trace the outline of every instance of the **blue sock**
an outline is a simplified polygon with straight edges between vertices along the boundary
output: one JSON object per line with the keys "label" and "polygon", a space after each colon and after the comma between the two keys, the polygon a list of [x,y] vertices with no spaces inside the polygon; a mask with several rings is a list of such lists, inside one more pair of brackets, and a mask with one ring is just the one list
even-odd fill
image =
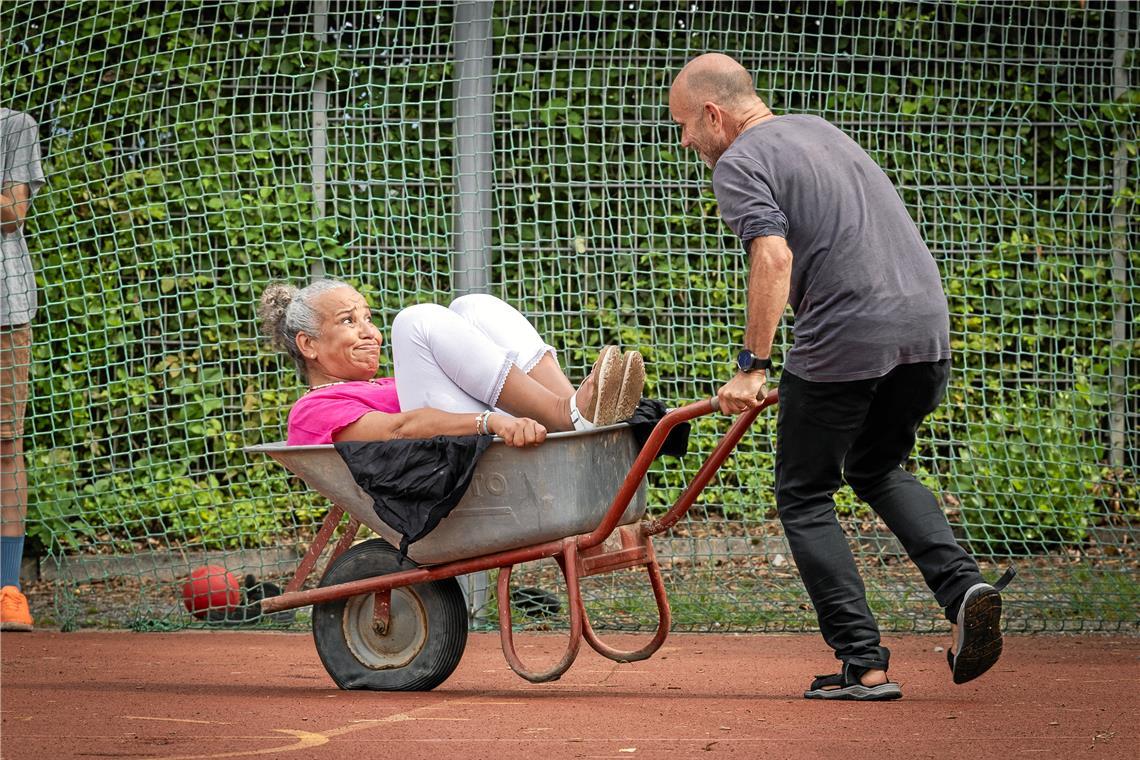
{"label": "blue sock", "polygon": [[0,586],[12,586],[20,587],[19,580],[24,541],[24,535],[16,537],[0,536]]}

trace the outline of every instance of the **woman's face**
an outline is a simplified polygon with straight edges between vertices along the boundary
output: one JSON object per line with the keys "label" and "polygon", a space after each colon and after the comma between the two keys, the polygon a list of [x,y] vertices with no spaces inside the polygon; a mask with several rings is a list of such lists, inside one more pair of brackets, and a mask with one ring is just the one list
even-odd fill
{"label": "woman's face", "polygon": [[313,305],[321,316],[320,336],[316,337],[301,334],[297,336],[298,345],[306,359],[309,377],[313,385],[344,380],[370,380],[378,371],[382,335],[372,321],[371,310],[363,296],[351,287],[342,287],[321,293]]}

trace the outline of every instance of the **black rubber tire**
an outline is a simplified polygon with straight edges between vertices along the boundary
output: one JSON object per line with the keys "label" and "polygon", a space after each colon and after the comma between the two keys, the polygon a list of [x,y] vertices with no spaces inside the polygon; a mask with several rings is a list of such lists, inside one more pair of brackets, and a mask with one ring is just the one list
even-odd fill
{"label": "black rubber tire", "polygon": [[[389,627],[383,635],[371,629],[373,594],[366,594],[314,605],[312,621],[315,644],[324,667],[340,688],[388,691],[428,691],[442,683],[456,669],[465,648],[468,629],[466,607],[461,589],[455,577],[393,589]],[[320,583],[321,587],[370,578],[417,567],[383,539],[373,539],[350,548],[330,566]]]}

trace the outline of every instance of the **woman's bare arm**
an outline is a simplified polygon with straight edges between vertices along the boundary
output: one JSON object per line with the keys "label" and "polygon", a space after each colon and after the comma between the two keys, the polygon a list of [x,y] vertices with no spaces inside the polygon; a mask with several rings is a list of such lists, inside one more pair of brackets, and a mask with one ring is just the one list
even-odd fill
{"label": "woman's bare arm", "polygon": [[[439,435],[459,436],[476,434],[476,420],[479,415],[474,413],[453,413],[431,408],[423,408],[394,414],[379,412],[369,412],[334,435],[334,441],[353,441],[413,439],[430,438]],[[495,413],[490,415],[488,421],[489,432],[501,436],[508,445],[515,446],[537,445],[545,439],[547,430],[542,425],[529,418],[517,418]]]}

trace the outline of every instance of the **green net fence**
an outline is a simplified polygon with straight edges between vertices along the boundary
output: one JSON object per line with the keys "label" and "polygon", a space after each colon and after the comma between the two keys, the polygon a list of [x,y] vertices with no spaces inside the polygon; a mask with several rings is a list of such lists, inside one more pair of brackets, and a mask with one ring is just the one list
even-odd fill
{"label": "green net fence", "polygon": [[[178,589],[193,568],[212,563],[279,584],[290,577],[328,506],[271,460],[243,453],[242,446],[284,439],[284,416],[301,391],[289,365],[259,340],[254,305],[267,282],[329,273],[360,287],[386,326],[403,305],[487,289],[519,307],[555,346],[572,380],[584,375],[598,346],[613,341],[645,353],[651,395],[673,404],[708,397],[727,376],[744,327],[745,269],[737,242],[719,219],[706,168],[681,148],[665,104],[670,79],[694,54],[728,51],[755,74],[758,91],[777,113],[808,112],[832,120],[868,150],[895,182],[939,263],[951,307],[954,366],[948,398],[921,432],[912,467],[941,497],[956,531],[991,577],[1012,560],[1022,572],[1006,598],[1012,630],[1137,631],[1137,227],[1137,13],[1130,2],[568,2],[422,3],[374,0],[119,2],[7,1],[0,8],[0,104],[36,119],[48,185],[36,196],[25,230],[39,283],[26,448],[29,487],[27,589],[39,625],[162,628],[202,625],[183,609]],[[678,528],[657,542],[678,630],[810,630],[816,623],[778,528],[772,494],[774,415],[765,415]],[[869,510],[844,489],[836,501],[885,629],[931,631],[946,623],[898,544]],[[655,623],[646,582],[631,572],[589,580],[586,590],[596,626],[642,629]],[[689,457],[657,463],[650,476],[650,511],[670,505],[727,426],[723,417],[696,423]],[[517,569],[515,583],[559,591],[552,565]]]}

